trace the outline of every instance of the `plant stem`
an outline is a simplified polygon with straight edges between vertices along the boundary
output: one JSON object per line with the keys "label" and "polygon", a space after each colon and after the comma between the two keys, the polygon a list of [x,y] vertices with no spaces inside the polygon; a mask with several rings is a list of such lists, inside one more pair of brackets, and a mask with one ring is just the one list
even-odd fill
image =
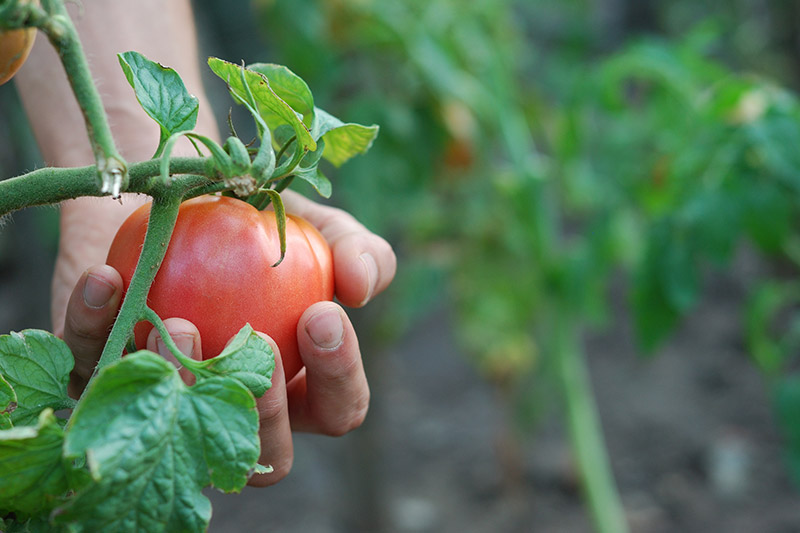
{"label": "plant stem", "polygon": [[128,182],[127,164],[117,150],[100,96],[95,85],[77,32],[61,0],[48,0],[45,5],[50,16],[45,18],[39,27],[46,35],[58,53],[77,101],[84,117],[88,136],[95,158],[97,175],[101,192],[111,193],[114,198],[119,197],[120,192],[126,189]]}
{"label": "plant stem", "polygon": [[[27,207],[50,204],[83,196],[106,196],[97,187],[95,166],[70,168],[42,168],[20,176],[0,181],[0,216]],[[170,162],[170,169],[176,175],[169,186],[165,186],[158,180],[151,179],[160,175],[159,160],[150,160],[131,165],[129,171],[130,181],[128,192],[156,195],[162,190],[176,189],[183,193],[192,188],[211,184],[216,175],[207,158],[173,158]]]}
{"label": "plant stem", "polygon": [[116,320],[114,324],[95,371],[94,376],[102,368],[120,359],[128,340],[133,333],[135,325],[146,316],[146,301],[149,290],[165,255],[173,231],[182,197],[181,195],[166,193],[155,198],[152,203],[148,227],[141,254]]}
{"label": "plant stem", "polygon": [[191,370],[193,362],[191,358],[182,353],[175,342],[172,338],[163,321],[154,310],[148,307],[145,307],[144,312],[144,318],[151,323],[159,334],[163,343],[170,351],[181,365]]}
{"label": "plant stem", "polygon": [[571,444],[579,467],[586,499],[592,515],[596,530],[600,533],[626,533],[628,529],[624,511],[612,472],[592,389],[584,354],[579,345],[577,328],[573,326],[571,320],[562,314],[558,324],[557,341],[558,370],[562,383],[566,403]]}

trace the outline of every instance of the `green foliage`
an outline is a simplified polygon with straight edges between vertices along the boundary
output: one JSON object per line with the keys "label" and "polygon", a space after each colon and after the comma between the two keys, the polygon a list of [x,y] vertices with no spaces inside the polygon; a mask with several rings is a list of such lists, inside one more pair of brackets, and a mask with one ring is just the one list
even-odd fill
{"label": "green foliage", "polygon": [[779,424],[785,437],[787,462],[790,472],[796,483],[800,484],[800,376],[795,375],[784,378],[778,382],[775,388],[774,402]]}
{"label": "green foliage", "polygon": [[0,377],[5,385],[2,389],[6,390],[6,397],[15,402],[15,408],[10,410],[6,401],[4,412],[10,415],[11,425],[35,425],[43,409],[48,408],[55,410],[73,406],[74,402],[67,396],[67,385],[73,364],[70,350],[63,341],[46,332],[38,330],[27,330],[0,336]]}
{"label": "green foliage", "polygon": [[67,459],[80,460],[85,458],[91,478],[59,512],[57,521],[66,524],[76,522],[82,530],[202,531],[206,528],[211,516],[211,505],[200,489],[210,485],[227,492],[238,491],[243,487],[259,456],[258,420],[253,394],[238,380],[231,376],[198,377],[197,383],[190,388],[184,384],[174,366],[157,354],[138,352],[103,370],[89,387],[82,401],[72,415],[64,442],[64,454]]}
{"label": "green foliage", "polygon": [[5,514],[9,511],[14,511],[19,518],[26,518],[49,510],[56,506],[69,488],[67,473],[67,464],[64,460],[62,448],[64,437],[64,431],[49,407],[41,411],[36,425],[21,426],[0,431],[0,507],[0,513]]}
{"label": "green foliage", "polygon": [[[556,326],[580,328],[610,321],[611,281],[623,275],[638,344],[644,354],[658,351],[702,296],[706,276],[725,270],[743,247],[796,266],[800,258],[795,222],[800,214],[800,99],[774,75],[791,72],[769,25],[748,6],[678,2],[650,4],[639,27],[614,12],[605,17],[580,2],[460,2],[456,0],[377,2],[329,2],[306,0],[300,10],[280,2],[266,2],[263,20],[277,47],[306,79],[339,80],[326,90],[349,99],[342,107],[380,117],[382,138],[368,158],[350,165],[339,189],[338,201],[371,227],[392,237],[410,270],[399,272],[390,297],[399,304],[387,316],[395,334],[445,295],[454,307],[459,338],[478,366],[500,387],[509,387],[508,375],[523,391],[508,397],[533,396],[530,374],[548,375],[557,360]],[[797,344],[796,318],[780,333],[774,327],[775,314],[796,304],[796,288],[768,284],[751,309],[746,329],[755,361],[768,376],[782,375]],[[786,37],[788,31],[777,15],[772,23]]]}
{"label": "green foliage", "polygon": [[[54,509],[57,523],[72,530],[89,531],[110,528],[120,531],[203,531],[211,516],[210,504],[200,490],[209,485],[227,492],[240,491],[253,471],[266,471],[257,465],[260,446],[255,398],[268,390],[275,360],[267,342],[246,326],[218,359],[195,363],[196,385],[185,386],[174,366],[158,355],[142,350],[105,367],[90,384],[65,428],[53,414],[54,396],[63,391],[74,360],[63,341],[45,332],[31,331],[3,337],[5,347],[0,356],[0,371],[26,401],[19,404],[26,416],[13,417],[14,427],[0,430],[0,498],[3,515],[13,511],[20,521]],[[19,364],[20,358],[36,363]],[[18,376],[31,378],[18,382]]]}
{"label": "green foliage", "polygon": [[[227,492],[239,492],[253,474],[269,474],[273,469],[257,463],[261,450],[256,400],[270,388],[276,360],[271,345],[247,324],[217,357],[200,362],[180,354],[159,316],[146,306],[146,296],[161,260],[182,200],[212,191],[239,195],[261,208],[272,202],[281,236],[281,260],[285,251],[285,213],[280,194],[296,177],[306,181],[325,197],[331,195],[331,183],[318,168],[323,157],[337,166],[370,148],[379,128],[343,122],[315,106],[313,96],[303,80],[281,65],[257,64],[256,71],[211,57],[209,67],[228,84],[232,97],[251,112],[261,143],[253,149],[234,134],[222,144],[194,131],[198,109],[197,99],[189,95],[178,73],[131,51],[118,56],[123,71],[144,111],[160,126],[161,134],[154,161],[133,164],[133,175],[146,164],[149,173],[129,180],[127,163],[117,156],[111,135],[93,136],[95,125],[105,130],[107,120],[94,90],[75,91],[84,110],[97,161],[96,168],[76,169],[69,176],[57,169],[48,181],[64,179],[82,191],[70,194],[68,187],[54,187],[55,195],[117,194],[135,183],[154,198],[140,260],[100,360],[81,398],[76,401],[66,394],[74,359],[65,342],[44,331],[29,330],[0,337],[0,527],[4,531],[205,531],[211,517],[211,504],[201,491],[208,486]],[[181,365],[194,375],[195,384],[187,386],[174,366],[156,353],[141,351],[122,357],[122,348],[141,319],[151,321]],[[180,137],[188,137],[198,150],[198,158],[171,158],[171,149]],[[3,183],[18,196],[36,186],[37,175],[28,174]],[[75,80],[94,89],[77,47],[77,64],[65,65]],[[25,198],[19,204],[5,203],[3,212],[48,200]],[[78,46],[74,38],[55,45]],[[102,166],[102,184],[93,179]],[[88,181],[96,188],[80,189]],[[50,7],[64,8],[55,0]],[[60,21],[69,24],[65,12]]]}
{"label": "green foliage", "polygon": [[179,74],[170,68],[162,66],[147,59],[136,51],[118,54],[120,65],[140,104],[147,114],[160,125],[161,131],[159,146],[156,152],[156,157],[160,155],[164,145],[169,137],[178,132],[189,131],[195,127],[199,105],[197,98],[188,93]]}

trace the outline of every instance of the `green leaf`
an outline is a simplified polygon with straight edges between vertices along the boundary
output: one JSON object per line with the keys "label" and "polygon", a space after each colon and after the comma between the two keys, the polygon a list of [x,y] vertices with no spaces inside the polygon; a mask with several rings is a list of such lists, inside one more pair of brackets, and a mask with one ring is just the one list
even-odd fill
{"label": "green leaf", "polygon": [[[779,282],[765,282],[756,288],[748,299],[745,316],[746,337],[749,353],[761,372],[768,376],[778,375],[792,354],[796,353],[797,345],[797,339],[783,331],[773,331],[776,322],[775,317],[785,313],[796,305],[800,297],[800,285],[795,283]],[[796,323],[798,317],[792,317]]]}
{"label": "green leaf", "polygon": [[778,382],[775,389],[774,404],[778,423],[785,440],[785,448],[790,472],[796,484],[800,487],[800,376],[788,376]]}
{"label": "green leaf", "polygon": [[236,379],[218,376],[198,379],[196,385],[189,387],[184,384],[174,366],[154,353],[140,350],[103,369],[89,386],[71,419],[64,445],[65,456],[76,459],[85,458],[93,480],[77,492],[73,500],[62,508],[57,520],[69,523],[77,523],[86,531],[204,531],[211,516],[210,502],[200,491],[210,485],[227,492],[241,490],[257,463],[260,447],[258,435],[259,422],[253,395]]}
{"label": "green leaf", "polygon": [[37,426],[22,426],[0,431],[0,511],[14,511],[19,516],[28,516],[50,510],[60,502],[59,498],[68,490],[66,471],[62,457],[62,449],[64,433],[52,410],[46,408],[39,417]]}
{"label": "green leaf", "polygon": [[308,129],[303,122],[301,116],[271,88],[269,80],[262,74],[222,60],[214,57],[208,59],[209,66],[214,73],[228,84],[230,92],[236,95],[237,100],[249,102],[251,96],[261,116],[272,131],[282,124],[289,124],[294,131],[298,142],[304,150],[316,150],[316,143]]}
{"label": "green leaf", "polygon": [[256,397],[261,397],[271,386],[271,379],[275,366],[274,353],[270,344],[253,330],[248,323],[242,328],[228,345],[218,356],[201,362],[196,369],[192,369],[196,376],[209,377],[216,375],[221,375],[237,379]]}
{"label": "green leaf", "polygon": [[379,129],[377,125],[368,126],[352,123],[345,123],[320,108],[315,106],[311,132],[314,139],[324,138],[326,146],[323,157],[336,166],[340,166],[352,157],[360,153],[365,153],[371,146],[378,133]]}
{"label": "green leaf", "polygon": [[0,373],[14,390],[17,397],[17,407],[11,414],[11,420],[14,425],[35,425],[40,412],[47,407],[56,410],[72,406],[75,402],[67,395],[67,386],[74,361],[71,353],[65,342],[46,331],[38,330],[25,330],[18,333],[0,336]]}
{"label": "green leaf", "polygon": [[0,519],[0,530],[4,533],[53,533],[54,530],[52,525],[50,524],[47,516],[35,516],[23,522],[13,520],[9,518],[5,520]]}
{"label": "green leaf", "polygon": [[798,117],[790,115],[781,115],[774,113],[769,113],[760,120],[748,125],[748,131],[753,142],[754,149],[759,155],[766,170],[772,173],[796,190],[800,190],[800,152],[797,148],[800,144],[800,125],[798,125]]}
{"label": "green leaf", "polygon": [[651,228],[643,256],[636,269],[633,286],[633,300],[634,322],[641,347],[648,351],[653,350],[672,331],[681,315],[695,302],[699,288],[699,280],[693,254],[686,235],[676,230],[670,221],[662,221]]}
{"label": "green leaf", "polygon": [[177,132],[193,130],[196,123],[199,105],[197,98],[189,93],[179,75],[175,70],[152,61],[137,52],[125,52],[118,55],[120,64],[130,85],[134,90],[138,101],[147,114],[157,122],[161,128],[161,136],[155,158],[160,154],[164,144],[169,137]]}
{"label": "green leaf", "polygon": [[293,175],[308,182],[323,198],[329,198],[332,193],[332,185],[329,179],[319,170],[318,165],[325,148],[326,144],[324,140],[318,140],[318,145],[316,150],[306,154],[293,172]]}
{"label": "green leaf", "polygon": [[265,466],[258,464],[257,464],[254,469],[254,474],[266,474],[271,473],[275,470],[270,466]]}
{"label": "green leaf", "polygon": [[247,66],[247,68],[266,76],[274,92],[298,113],[304,116],[310,114],[314,109],[314,101],[313,96],[305,81],[285,66],[269,63],[255,63]]}
{"label": "green leaf", "polygon": [[17,397],[14,390],[1,374],[0,376],[0,430],[12,428],[11,413],[17,408]]}

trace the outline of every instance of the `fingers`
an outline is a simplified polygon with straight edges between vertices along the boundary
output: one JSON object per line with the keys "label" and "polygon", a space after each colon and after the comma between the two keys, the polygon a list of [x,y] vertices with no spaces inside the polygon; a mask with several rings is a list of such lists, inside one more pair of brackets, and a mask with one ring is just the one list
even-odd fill
{"label": "fingers", "polygon": [[361,425],[365,418],[369,404],[370,394],[362,363],[358,342],[352,325],[341,307],[332,302],[320,302],[310,307],[301,318],[298,327],[298,339],[300,351],[305,367],[287,386],[287,391],[292,429],[335,436],[342,435]]}
{"label": "fingers", "polygon": [[[181,353],[195,360],[202,360],[202,346],[199,332],[194,324],[182,318],[170,318],[163,321],[164,325]],[[183,381],[189,385],[195,384],[195,376],[181,365],[162,339],[157,330],[153,328],[149,334],[146,343],[146,349],[158,353],[176,366]]]}
{"label": "fingers", "polygon": [[74,288],[68,302],[64,326],[63,338],[72,351],[75,361],[75,365],[71,375],[69,391],[73,397],[78,397],[85,387],[99,359],[120,304],[123,284],[122,278],[116,270],[106,265],[101,265],[89,269],[83,274]]}
{"label": "fingers", "polygon": [[[272,387],[260,398],[256,400],[257,409],[259,416],[259,434],[261,450],[259,464],[272,466],[273,470],[270,474],[255,475],[248,481],[249,485],[262,487],[274,484],[286,477],[291,469],[293,461],[293,445],[287,404],[285,379],[278,349],[273,341],[266,335],[258,333],[272,345],[276,355],[276,365],[272,379]],[[171,318],[163,321],[173,340],[183,354],[198,360],[202,359],[202,349],[200,336],[196,327],[189,321],[178,318]],[[147,341],[147,349],[158,353],[177,366],[184,381],[191,386],[195,380],[194,376],[179,363],[163,341],[159,333],[155,329],[150,332]]]}
{"label": "fingers", "polygon": [[270,465],[273,469],[272,473],[265,474],[257,474],[250,478],[247,485],[262,487],[272,485],[286,477],[290,471],[293,463],[293,443],[287,402],[285,378],[279,352],[274,342],[268,336],[258,333],[268,340],[273,347],[276,365],[272,378],[272,386],[262,397],[257,399],[257,408],[260,424],[259,434],[261,443],[261,451],[259,463],[265,466]]}
{"label": "fingers", "polygon": [[285,202],[288,210],[301,216],[309,221],[321,232],[332,248],[334,263],[335,292],[338,299],[345,305],[351,307],[362,307],[390,284],[396,273],[396,256],[388,242],[368,230],[351,215],[343,210],[315,203],[299,195],[285,193]]}

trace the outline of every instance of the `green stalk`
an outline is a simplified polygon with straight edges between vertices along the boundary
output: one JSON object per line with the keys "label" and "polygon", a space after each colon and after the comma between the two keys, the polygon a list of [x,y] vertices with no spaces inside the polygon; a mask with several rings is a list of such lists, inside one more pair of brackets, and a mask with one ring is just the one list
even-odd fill
{"label": "green stalk", "polygon": [[584,354],[579,345],[577,328],[573,326],[571,320],[562,315],[557,330],[557,344],[558,372],[562,383],[566,405],[570,439],[582,478],[583,488],[596,530],[600,533],[625,533],[629,530],[620,498],[613,475],[592,389]]}
{"label": "green stalk", "polygon": [[[97,187],[96,179],[97,171],[95,166],[70,168],[42,168],[20,176],[0,181],[0,216],[27,207],[52,204],[82,196],[106,196]],[[149,160],[131,165],[129,171],[130,181],[128,192],[156,195],[162,190],[175,189],[183,193],[190,189],[211,184],[216,175],[208,158],[173,158],[170,162],[170,169],[175,175],[170,185],[166,186],[153,178],[160,176],[159,160]]]}
{"label": "green stalk", "polygon": [[149,290],[165,255],[177,218],[182,196],[177,194],[165,194],[153,199],[148,226],[140,257],[118,315],[94,373],[96,375],[100,369],[120,359],[128,341],[133,333],[135,324],[146,317],[146,301]]}
{"label": "green stalk", "polygon": [[46,35],[58,53],[77,101],[84,117],[88,136],[96,162],[100,189],[102,193],[109,193],[116,198],[128,185],[127,164],[117,150],[100,96],[95,85],[77,32],[61,0],[45,0],[43,3],[49,16],[40,21],[39,27]]}

